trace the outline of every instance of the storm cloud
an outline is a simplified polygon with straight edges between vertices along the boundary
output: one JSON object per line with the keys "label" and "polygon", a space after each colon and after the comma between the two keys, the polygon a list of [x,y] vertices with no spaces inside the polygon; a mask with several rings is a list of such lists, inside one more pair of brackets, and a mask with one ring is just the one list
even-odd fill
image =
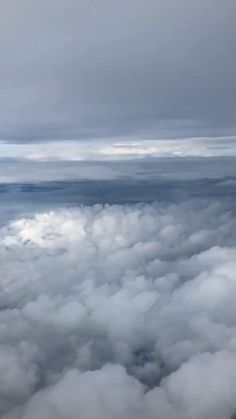
{"label": "storm cloud", "polygon": [[0,238],[1,267],[0,336],[0,400],[1,416],[5,419],[69,419],[114,418],[123,417],[129,419],[136,418],[230,419],[236,410],[235,329],[235,257],[235,214],[218,201],[191,201],[179,204],[96,205],[38,213],[31,217],[16,219],[1,229]]}
{"label": "storm cloud", "polygon": [[114,0],[45,0],[33,2],[29,0],[1,0],[0,41],[1,66],[0,73],[0,112],[1,140],[27,142],[68,139],[108,138],[112,136],[132,135],[155,138],[185,137],[194,135],[235,135],[235,104],[236,100],[235,81],[236,68],[235,47],[236,36],[235,31],[236,5],[234,0],[167,0],[125,0],[118,2]]}

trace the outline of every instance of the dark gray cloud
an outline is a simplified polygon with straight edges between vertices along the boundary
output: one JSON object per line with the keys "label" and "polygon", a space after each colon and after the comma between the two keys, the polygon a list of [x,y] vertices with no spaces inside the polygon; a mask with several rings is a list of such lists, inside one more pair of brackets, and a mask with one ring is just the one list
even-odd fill
{"label": "dark gray cloud", "polygon": [[1,140],[34,141],[53,139],[104,137],[112,135],[175,136],[186,136],[193,133],[204,134],[231,134],[235,132],[236,79],[235,34],[236,5],[234,0],[223,1],[219,0],[138,0],[110,1],[86,0],[45,0],[34,2],[27,0],[1,1],[0,40],[1,67],[0,72],[0,112]]}
{"label": "dark gray cloud", "polygon": [[3,185],[14,183],[22,184],[23,183],[31,184],[55,181],[55,182],[72,181],[76,182],[83,181],[98,181],[96,182],[118,180],[128,181],[133,180],[137,182],[141,181],[162,183],[164,181],[186,181],[199,180],[203,183],[204,179],[216,179],[223,180],[235,177],[236,157],[210,157],[208,158],[184,157],[182,158],[146,158],[121,161],[123,160],[114,161],[26,161],[22,159],[0,159],[0,184]]}
{"label": "dark gray cloud", "polygon": [[236,161],[235,157],[203,158],[182,158],[147,158],[124,161],[28,161],[16,159],[0,159],[0,226],[7,220],[23,214],[27,216],[31,213],[60,206],[93,205],[99,203],[117,204],[147,202],[182,202],[189,199],[220,199],[232,209],[235,205],[234,197],[236,192],[236,175],[235,171]]}

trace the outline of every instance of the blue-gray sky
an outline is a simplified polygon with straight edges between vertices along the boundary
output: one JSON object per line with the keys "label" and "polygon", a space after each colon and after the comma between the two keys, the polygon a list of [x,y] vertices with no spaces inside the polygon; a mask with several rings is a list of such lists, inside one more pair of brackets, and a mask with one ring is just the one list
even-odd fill
{"label": "blue-gray sky", "polygon": [[23,0],[1,0],[0,37],[0,141],[31,142],[64,139],[85,139],[126,135],[156,138],[182,137],[196,135],[235,135],[236,73],[236,56],[235,52],[236,36],[235,26],[236,16],[236,2],[232,0],[119,0],[43,0],[39,1]]}

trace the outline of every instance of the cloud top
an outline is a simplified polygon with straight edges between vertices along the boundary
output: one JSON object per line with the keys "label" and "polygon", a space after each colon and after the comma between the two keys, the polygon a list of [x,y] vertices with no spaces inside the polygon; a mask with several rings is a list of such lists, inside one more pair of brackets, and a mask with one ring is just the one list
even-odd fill
{"label": "cloud top", "polygon": [[235,331],[235,265],[236,251],[234,244],[235,218],[219,204],[189,202],[179,205],[163,206],[159,204],[126,206],[96,206],[39,213],[31,218],[20,218],[2,228],[0,238],[1,265],[0,358],[0,401],[1,416],[5,419],[77,419],[78,413],[82,419],[99,418],[155,418],[230,419],[236,410],[235,401],[236,376],[235,365],[236,350]]}

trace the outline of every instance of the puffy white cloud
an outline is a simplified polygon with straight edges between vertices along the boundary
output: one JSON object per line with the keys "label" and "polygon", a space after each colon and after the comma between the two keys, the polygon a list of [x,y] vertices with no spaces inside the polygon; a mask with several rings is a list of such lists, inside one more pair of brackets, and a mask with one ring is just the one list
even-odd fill
{"label": "puffy white cloud", "polygon": [[164,206],[159,204],[124,206],[109,205],[56,210],[13,221],[0,230],[1,277],[0,324],[0,408],[3,419],[70,419],[111,418],[230,419],[236,410],[236,372],[235,368],[236,348],[236,278],[235,217],[220,204],[198,203],[192,201],[179,205]]}

